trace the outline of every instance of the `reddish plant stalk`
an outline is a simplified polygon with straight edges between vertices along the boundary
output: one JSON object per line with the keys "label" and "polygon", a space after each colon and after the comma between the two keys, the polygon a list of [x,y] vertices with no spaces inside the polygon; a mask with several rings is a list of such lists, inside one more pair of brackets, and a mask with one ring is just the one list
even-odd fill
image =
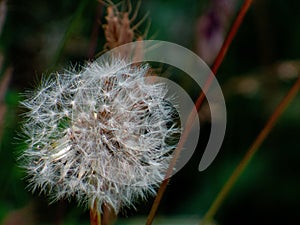
{"label": "reddish plant stalk", "polygon": [[[232,25],[228,34],[217,56],[211,69],[212,73],[206,83],[203,90],[200,94],[195,104],[198,111],[203,101],[206,93],[211,84],[213,77],[217,72],[227,52],[229,47],[233,40],[250,6],[251,6],[252,0],[245,0],[235,20]],[[186,138],[189,134],[190,130],[189,128],[191,124],[190,123],[194,120],[194,116],[192,113],[189,115],[188,122],[186,128],[183,133],[170,165],[166,174],[166,178],[161,184],[153,204],[149,214],[147,218],[146,225],[150,225],[152,224],[158,208],[165,191],[170,179],[169,177],[172,172],[178,158],[182,149],[183,143],[185,142]]]}
{"label": "reddish plant stalk", "polygon": [[243,20],[253,1],[254,0],[245,0],[245,1],[240,10],[235,20],[232,25],[228,34],[227,35],[221,48],[211,68],[212,73],[206,83],[204,87],[204,89],[199,96],[195,104],[196,108],[199,110],[200,107],[205,97],[205,92],[206,94],[208,90],[214,77],[217,73],[220,66],[223,61],[226,54],[241,24]]}
{"label": "reddish plant stalk", "polygon": [[90,225],[101,225],[101,214],[98,209],[96,201],[95,201],[93,206],[90,209]]}
{"label": "reddish plant stalk", "polygon": [[300,88],[300,73],[297,80],[291,88],[287,94],[279,104],[257,137],[247,151],[244,157],[237,166],[218,194],[214,201],[211,205],[209,209],[203,218],[203,222],[200,224],[205,224],[205,222],[209,222],[213,217],[226,197],[227,197],[230,191],[237,181],[257,151],[272,129],[279,118],[292,100],[296,95]]}

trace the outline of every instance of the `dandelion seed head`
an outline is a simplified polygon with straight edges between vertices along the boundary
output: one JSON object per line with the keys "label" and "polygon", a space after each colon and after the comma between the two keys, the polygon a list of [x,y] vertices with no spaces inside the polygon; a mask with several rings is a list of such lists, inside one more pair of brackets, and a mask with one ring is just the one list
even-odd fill
{"label": "dandelion seed head", "polygon": [[109,204],[116,213],[124,206],[133,206],[137,197],[144,198],[149,194],[155,194],[155,188],[163,180],[171,158],[175,145],[167,143],[167,139],[180,132],[180,127],[168,124],[174,124],[174,108],[170,106],[167,96],[167,89],[163,84],[146,82],[145,77],[149,69],[147,65],[138,66],[126,66],[125,61],[115,59],[110,62],[103,63],[97,62],[91,63],[78,72],[71,71],[60,74],[56,73],[49,78],[43,80],[40,86],[35,92],[28,94],[27,99],[21,103],[28,109],[23,128],[26,139],[27,147],[21,158],[28,174],[32,191],[39,190],[49,195],[53,200],[75,198],[81,203],[86,203],[93,205],[95,201],[100,208],[104,203]]}

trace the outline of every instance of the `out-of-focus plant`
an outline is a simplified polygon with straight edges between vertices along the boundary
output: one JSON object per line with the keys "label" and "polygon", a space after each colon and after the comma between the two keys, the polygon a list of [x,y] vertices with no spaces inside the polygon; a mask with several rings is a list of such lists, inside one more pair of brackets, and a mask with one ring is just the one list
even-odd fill
{"label": "out-of-focus plant", "polygon": [[[9,68],[4,69],[3,66],[4,57],[2,53],[0,51],[0,72],[2,75],[0,83],[0,139],[1,141],[2,134],[4,127],[4,118],[6,110],[6,106],[4,100],[5,94],[8,87],[9,82],[12,72],[12,68],[9,67]],[[0,37],[1,35],[3,26],[5,21],[7,8],[6,7],[6,0],[2,0],[0,3]]]}
{"label": "out-of-focus plant", "polygon": [[[69,179],[72,172],[78,178],[74,179],[73,188],[75,191],[67,193],[68,188],[64,188],[65,197],[73,194],[77,197],[80,182],[76,179],[86,177],[84,170],[80,170],[80,165],[76,170],[73,165],[82,159],[78,159],[78,152],[81,150],[69,151],[75,147],[86,149],[89,144],[83,141],[84,132],[78,133],[78,126],[83,127],[87,130],[93,127],[91,124],[112,118],[111,114],[101,112],[95,107],[88,108],[86,103],[82,100],[77,104],[77,108],[71,104],[69,105],[58,103],[53,104],[52,99],[62,99],[71,101],[80,95],[73,94],[80,88],[93,87],[89,90],[81,92],[91,97],[86,100],[93,100],[94,96],[97,96],[93,90],[98,88],[96,84],[87,82],[86,85],[81,86],[78,84],[86,80],[77,78],[83,75],[77,71],[70,88],[66,85],[62,85],[66,81],[59,75],[55,75],[45,81],[38,92],[43,98],[36,100],[32,97],[30,102],[25,103],[31,110],[35,107],[44,113],[44,117],[39,120],[43,125],[36,129],[30,129],[33,125],[35,120],[31,120],[31,124],[27,127],[37,139],[47,138],[52,141],[42,143],[44,148],[35,143],[31,142],[32,147],[38,149],[47,149],[50,153],[40,151],[38,155],[33,156],[33,152],[27,151],[31,158],[37,157],[34,164],[30,165],[30,159],[27,167],[31,169],[35,166],[40,167],[32,171],[33,177],[38,178],[31,181],[36,187],[41,186],[43,190],[65,187],[64,178]],[[232,2],[237,3],[237,1],[226,0],[212,1],[212,6],[208,13],[202,16],[196,25],[197,33],[196,47],[198,53],[210,63],[217,54],[223,40],[226,36],[226,31],[234,14],[232,5],[221,4],[221,3]],[[274,112],[270,119],[251,146],[246,155],[221,190],[205,216],[203,222],[212,223],[213,218],[239,178],[249,164],[250,160],[258,149],[269,133],[287,105],[295,96],[299,88],[299,78],[282,102]],[[133,20],[137,12],[133,11],[133,17],[129,17],[132,10],[119,11],[119,6],[107,1],[108,5],[107,10],[106,25],[103,26],[106,39],[105,49],[108,50],[131,41],[142,40],[145,36],[137,34],[136,29],[140,23],[133,25]],[[91,224],[100,224],[99,209],[103,211],[102,224],[107,224],[111,222],[115,216],[113,211],[117,211],[113,205],[119,204],[105,204],[100,203],[90,205]],[[237,92],[245,94],[253,93],[261,82],[252,77],[239,77],[230,86],[224,88],[230,88],[232,94],[233,89]],[[0,120],[2,126],[6,105],[4,99],[10,77],[12,71],[11,67],[1,68],[2,64],[0,64],[2,77],[0,87]],[[221,64],[234,35],[229,33],[221,50],[213,66],[215,73]],[[288,62],[278,66],[278,70],[285,70],[281,73],[282,77],[291,75],[294,79],[297,75],[294,64]],[[63,135],[57,138],[51,135],[58,131],[52,128],[48,136],[43,133],[43,127],[51,126],[56,123]],[[59,50],[53,60],[56,64],[70,37],[70,32],[66,32],[65,39],[61,43]],[[0,10],[0,28],[3,23],[6,11],[5,6],[6,1],[2,0]],[[127,68],[128,71],[143,72],[143,76],[148,75],[148,70],[144,67],[138,67],[134,68]],[[113,148],[120,147],[120,142],[109,143],[102,144],[111,152]],[[108,129],[108,125],[104,121],[105,128],[97,129],[111,138],[111,130]],[[49,174],[54,173],[57,179],[51,183],[49,177],[43,177],[41,171]],[[54,84],[73,91],[72,93],[61,92],[60,88],[53,88]],[[241,20],[237,18],[233,24],[232,29],[238,30]],[[79,15],[83,10],[86,5],[86,1],[80,1],[82,7],[74,14]],[[83,119],[72,110],[79,108],[80,112],[85,115]],[[93,187],[102,186],[93,181],[89,183],[85,183]],[[248,9],[243,7],[239,14],[244,16]],[[135,56],[140,58],[143,56],[143,52],[137,51]],[[48,122],[55,117],[52,112],[56,113],[58,119],[53,122]],[[198,104],[200,106],[204,96],[199,95]],[[50,104],[43,106],[42,104],[38,107],[35,103],[39,103],[46,102]],[[72,123],[68,114],[72,114],[75,119]],[[91,178],[95,176],[93,169],[89,173]],[[153,206],[157,208],[160,202],[155,201]],[[80,21],[76,15],[73,23]],[[61,112],[62,106],[66,106],[67,110]],[[252,2],[246,0],[245,3],[249,6]],[[70,169],[58,171],[66,166]],[[65,175],[61,180],[57,174]],[[75,26],[70,26],[68,31],[73,30]],[[221,12],[217,11],[220,7],[225,10]],[[47,111],[47,108],[52,106],[55,108]],[[93,112],[85,113],[87,108]],[[149,218],[147,224],[153,223]],[[58,98],[53,97],[56,91]],[[98,137],[105,143],[104,138]],[[154,219],[155,213],[150,216]],[[129,203],[130,197],[126,196]],[[113,108],[109,112],[115,112]],[[112,188],[108,185],[107,190]],[[158,198],[163,196],[159,193]],[[285,71],[292,71],[290,74]],[[86,147],[81,147],[82,143]],[[169,182],[165,182],[165,187]],[[154,193],[154,188],[150,192]],[[106,83],[111,84],[110,80]],[[132,6],[129,3],[128,8]],[[33,110],[31,115],[35,114]],[[0,129],[3,131],[3,125]],[[52,93],[52,97],[48,93]]]}
{"label": "out-of-focus plant", "polygon": [[[148,73],[149,68],[145,66],[127,66],[123,60],[125,53],[121,53],[110,59],[99,59],[83,67],[80,72],[73,71],[62,73],[56,73],[43,79],[40,86],[36,91],[28,92],[22,104],[27,110],[23,126],[23,134],[26,144],[26,148],[20,158],[20,164],[26,169],[30,190],[48,194],[53,201],[76,198],[78,202],[87,205],[91,211],[91,224],[108,224],[105,214],[102,220],[100,214],[105,213],[117,214],[124,206],[133,206],[136,198],[144,199],[148,194],[155,195],[155,188],[164,178],[165,172],[169,164],[174,146],[166,142],[171,139],[173,134],[180,133],[180,129],[172,125],[174,109],[168,105],[167,90],[163,84],[147,84],[144,80]],[[127,12],[119,12],[114,4],[108,7],[107,24],[104,28],[107,41],[106,47],[110,49],[133,41],[135,37]]]}

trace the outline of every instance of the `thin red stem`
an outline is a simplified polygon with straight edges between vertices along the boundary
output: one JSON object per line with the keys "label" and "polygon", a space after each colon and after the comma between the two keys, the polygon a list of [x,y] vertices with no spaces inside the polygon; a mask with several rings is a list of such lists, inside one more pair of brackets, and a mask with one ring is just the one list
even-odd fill
{"label": "thin red stem", "polygon": [[[211,69],[212,73],[206,83],[204,89],[200,94],[195,104],[198,111],[204,99],[206,93],[211,84],[214,74],[216,74],[227,52],[229,47],[239,28],[243,20],[246,13],[251,5],[252,0],[245,0],[245,1],[238,14],[221,48]],[[183,144],[186,140],[187,136],[188,136],[190,131],[189,127],[190,123],[194,120],[194,116],[192,113],[189,115],[188,122],[186,128],[183,133],[170,165],[166,174],[166,178],[161,184],[153,204],[147,219],[146,225],[151,225],[155,217],[156,213],[166,189],[170,179],[169,177],[174,167],[182,149]]]}
{"label": "thin red stem", "polygon": [[90,225],[101,225],[101,215],[98,209],[96,201],[95,201],[93,206],[91,207],[90,212]]}
{"label": "thin red stem", "polygon": [[211,68],[212,72],[203,89],[204,89],[199,96],[195,104],[196,108],[199,110],[200,107],[205,97],[205,92],[206,94],[208,90],[214,77],[217,73],[221,64],[222,63],[231,43],[236,35],[237,32],[243,20],[253,1],[251,0],[245,0],[234,22],[233,23],[231,28],[215,60]]}
{"label": "thin red stem", "polygon": [[241,24],[253,1],[254,0],[245,0],[235,20],[232,25],[230,30],[217,56],[211,69],[214,75],[215,74],[216,74],[227,52],[229,47],[233,40]]}
{"label": "thin red stem", "polygon": [[207,212],[204,216],[201,224],[205,224],[210,221],[211,221],[217,211],[220,207],[225,198],[227,197],[230,191],[237,181],[257,151],[272,129],[279,118],[292,100],[296,95],[300,88],[300,73],[299,77],[287,94],[277,107],[273,113],[270,117],[266,124],[252,144],[247,151],[244,157],[237,166],[218,194],[214,201]]}

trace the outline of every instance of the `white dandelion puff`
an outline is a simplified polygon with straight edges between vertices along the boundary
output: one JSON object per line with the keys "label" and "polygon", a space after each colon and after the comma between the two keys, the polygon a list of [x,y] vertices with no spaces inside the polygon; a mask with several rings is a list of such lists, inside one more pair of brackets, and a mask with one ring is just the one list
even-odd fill
{"label": "white dandelion puff", "polygon": [[53,200],[75,198],[81,203],[87,203],[92,206],[96,203],[101,211],[102,204],[109,204],[116,213],[124,206],[133,206],[136,197],[144,198],[149,194],[155,194],[155,188],[163,180],[175,147],[175,143],[170,141],[174,135],[180,133],[180,129],[174,121],[174,109],[166,95],[167,91],[165,85],[158,83],[149,83],[144,79],[149,69],[147,65],[139,66],[126,66],[124,61],[115,59],[108,63],[92,62],[79,72],[68,72],[61,74],[57,73],[44,80],[38,89],[34,92],[27,94],[27,99],[21,103],[28,109],[23,126],[27,147],[21,158],[23,164],[27,171],[30,185],[32,190],[39,190],[51,196]]}

